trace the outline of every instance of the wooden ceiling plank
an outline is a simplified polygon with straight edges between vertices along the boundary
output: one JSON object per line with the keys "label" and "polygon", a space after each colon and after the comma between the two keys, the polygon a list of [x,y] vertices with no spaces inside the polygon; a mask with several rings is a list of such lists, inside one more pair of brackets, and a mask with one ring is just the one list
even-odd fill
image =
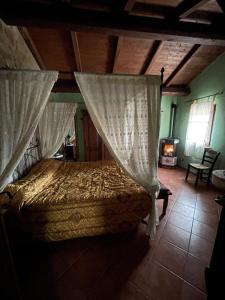
{"label": "wooden ceiling plank", "polygon": [[115,73],[116,71],[116,69],[118,61],[119,55],[121,48],[121,47],[123,43],[123,39],[122,37],[118,37],[117,40],[117,42],[115,54],[113,64],[112,73]]}
{"label": "wooden ceiling plank", "polygon": [[217,2],[225,14],[225,4],[224,0],[217,0]]}
{"label": "wooden ceiling plank", "polygon": [[201,46],[200,44],[195,44],[197,45],[194,45],[184,58],[182,60],[180,63],[170,75],[167,79],[164,84],[165,84],[165,86],[169,85],[169,84],[176,76],[179,72],[192,57],[197,51]]}
{"label": "wooden ceiling plank", "polygon": [[66,30],[81,32],[94,32],[103,33],[109,35],[126,36],[149,39],[156,40],[167,40],[198,44],[213,45],[225,45],[225,26],[212,26],[188,22],[181,22],[171,19],[171,21],[152,18],[135,16],[127,14],[118,14],[99,11],[91,11],[74,8],[64,4],[62,6],[24,1],[20,1],[19,4],[15,2],[13,11],[8,2],[0,3],[0,16],[6,24],[20,26],[29,26],[47,28],[60,28]]}
{"label": "wooden ceiling plank", "polygon": [[82,64],[80,55],[80,51],[78,39],[77,34],[76,32],[71,32],[71,38],[74,52],[76,67],[77,65],[77,70],[78,72],[82,72]]}
{"label": "wooden ceiling plank", "polygon": [[35,59],[38,64],[40,68],[41,69],[45,70],[46,68],[46,67],[39,52],[34,43],[26,27],[20,27],[18,28],[26,44],[30,50]]}
{"label": "wooden ceiling plank", "polygon": [[156,40],[153,45],[145,62],[140,73],[141,74],[149,74],[151,72],[151,68],[155,61],[156,61],[161,49],[163,46],[163,42],[161,41]]}
{"label": "wooden ceiling plank", "polygon": [[125,11],[130,12],[133,8],[136,2],[136,0],[128,0],[126,4],[124,9]]}
{"label": "wooden ceiling plank", "polygon": [[176,7],[175,11],[175,15],[179,18],[184,18],[186,17],[195,11],[208,2],[210,1],[208,0],[184,0]]}

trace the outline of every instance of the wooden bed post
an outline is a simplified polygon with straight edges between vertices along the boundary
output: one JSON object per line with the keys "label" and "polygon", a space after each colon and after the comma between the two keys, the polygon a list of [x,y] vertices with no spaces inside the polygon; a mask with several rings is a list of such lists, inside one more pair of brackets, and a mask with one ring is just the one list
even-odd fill
{"label": "wooden bed post", "polygon": [[3,272],[0,284],[1,296],[5,299],[15,299],[22,300],[22,297],[16,272],[13,257],[11,250],[6,227],[5,220],[5,216],[7,212],[7,209],[0,205],[0,267],[2,274]]}
{"label": "wooden bed post", "polygon": [[164,67],[162,67],[160,72],[161,74],[161,84],[160,88],[161,98],[162,96],[163,82],[164,72],[165,71]]}

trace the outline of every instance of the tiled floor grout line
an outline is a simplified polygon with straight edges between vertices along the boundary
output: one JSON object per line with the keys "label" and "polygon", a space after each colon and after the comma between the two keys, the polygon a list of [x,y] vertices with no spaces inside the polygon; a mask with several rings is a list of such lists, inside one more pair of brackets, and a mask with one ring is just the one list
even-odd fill
{"label": "tiled floor grout line", "polygon": [[154,262],[159,265],[163,268],[167,270],[167,271],[180,279],[184,282],[188,283],[190,285],[194,288],[203,293],[206,294],[206,293],[197,287],[193,285],[193,284],[186,280],[185,279],[174,272],[166,267],[167,266],[162,265],[160,262],[156,261]]}
{"label": "tiled floor grout line", "polygon": [[91,249],[87,246],[88,247],[84,249],[76,258],[66,269],[59,274],[55,280],[55,282],[56,282],[61,279],[66,272],[70,270],[73,265],[81,258],[81,256],[87,252],[89,251],[87,250]]}

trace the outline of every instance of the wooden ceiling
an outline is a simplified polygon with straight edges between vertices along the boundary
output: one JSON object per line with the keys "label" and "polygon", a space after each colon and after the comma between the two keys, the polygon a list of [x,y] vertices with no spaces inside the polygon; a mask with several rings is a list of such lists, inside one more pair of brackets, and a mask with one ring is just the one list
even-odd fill
{"label": "wooden ceiling", "polygon": [[74,79],[73,71],[101,73],[130,74],[160,74],[160,69],[164,67],[163,94],[184,95],[189,92],[189,84],[206,67],[225,51],[225,1],[221,0],[135,0],[97,0],[93,1],[87,0],[83,1],[67,0],[33,0],[10,1],[1,1],[0,8],[0,16],[6,24],[19,26],[20,31],[42,70],[59,70],[59,78],[54,87],[54,91],[72,92],[78,89]]}

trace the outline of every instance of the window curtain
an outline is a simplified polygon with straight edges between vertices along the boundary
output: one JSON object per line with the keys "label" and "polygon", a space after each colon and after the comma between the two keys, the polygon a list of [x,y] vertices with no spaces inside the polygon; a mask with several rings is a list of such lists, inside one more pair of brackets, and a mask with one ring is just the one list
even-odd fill
{"label": "window curtain", "polygon": [[71,125],[74,119],[74,116],[76,112],[77,104],[73,103],[57,103],[49,102],[46,107],[40,121],[39,126],[40,141],[41,153],[43,158],[50,158],[58,151],[60,147],[63,143],[67,135],[71,129]]}
{"label": "window curtain", "polygon": [[13,172],[20,161],[34,133],[47,102],[53,85],[57,79],[58,72],[37,71],[13,70],[1,70],[0,73],[0,192],[11,181]]}
{"label": "window curtain", "polygon": [[161,81],[159,76],[137,76],[115,75],[100,75],[79,73],[75,73],[75,76],[91,118],[98,132],[114,158],[121,166],[134,180],[145,188],[151,195],[153,203],[152,210],[150,213],[148,225],[148,232],[152,238],[155,232],[155,227],[157,219],[155,201],[159,185],[157,178],[158,152],[159,129],[160,119],[160,87]]}
{"label": "window curtain", "polygon": [[68,133],[70,136],[70,142],[71,142],[76,138],[75,125],[75,119],[74,117],[71,121],[71,123],[69,127]]}
{"label": "window curtain", "polygon": [[185,149],[185,156],[191,156],[197,158],[202,158],[205,146],[209,146],[210,142],[210,137],[212,125],[213,118],[214,104],[214,97],[210,97],[205,100],[199,100],[194,102],[191,106],[186,136]]}

